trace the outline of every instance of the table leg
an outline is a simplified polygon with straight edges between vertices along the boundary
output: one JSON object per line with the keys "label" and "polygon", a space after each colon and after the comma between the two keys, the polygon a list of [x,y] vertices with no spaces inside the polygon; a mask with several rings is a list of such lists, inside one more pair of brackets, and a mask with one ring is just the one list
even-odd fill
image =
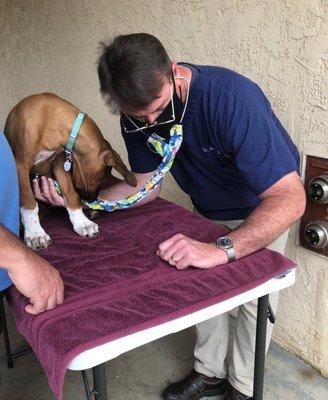
{"label": "table leg", "polygon": [[253,396],[253,400],[263,400],[264,373],[265,359],[266,338],[268,313],[269,295],[264,296],[259,298],[258,301],[257,319],[256,338],[255,358],[254,373]]}
{"label": "table leg", "polygon": [[91,400],[91,392],[89,386],[87,374],[85,370],[83,370],[82,372],[81,370],[82,376],[83,384],[85,392],[86,400]]}
{"label": "table leg", "polygon": [[3,330],[5,346],[7,359],[7,364],[8,368],[13,368],[13,361],[10,343],[9,338],[7,322],[5,312],[3,300],[4,296],[4,294],[2,290],[0,293],[0,326]]}
{"label": "table leg", "polygon": [[94,386],[93,393],[95,397],[95,400],[108,400],[107,386],[106,371],[106,364],[104,363],[94,367],[92,370],[93,374]]}

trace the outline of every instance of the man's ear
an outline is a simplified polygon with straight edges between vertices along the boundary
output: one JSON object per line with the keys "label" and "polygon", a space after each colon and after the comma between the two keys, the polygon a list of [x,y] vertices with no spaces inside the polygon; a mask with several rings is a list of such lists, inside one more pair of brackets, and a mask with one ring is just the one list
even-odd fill
{"label": "man's ear", "polygon": [[178,73],[178,66],[177,62],[173,61],[172,60],[171,65],[173,76],[176,76]]}
{"label": "man's ear", "polygon": [[133,187],[137,187],[137,181],[134,174],[130,171],[128,169],[118,154],[112,149],[109,149],[105,151],[104,158],[106,165],[110,167],[114,167],[124,178],[127,184]]}

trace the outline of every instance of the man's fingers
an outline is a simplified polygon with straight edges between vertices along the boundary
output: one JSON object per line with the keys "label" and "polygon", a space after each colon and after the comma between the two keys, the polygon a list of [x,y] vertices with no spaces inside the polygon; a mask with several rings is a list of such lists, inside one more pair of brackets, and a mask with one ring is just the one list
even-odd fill
{"label": "man's fingers", "polygon": [[191,262],[190,258],[188,256],[184,256],[181,260],[176,263],[176,268],[180,270],[186,269],[192,265]]}
{"label": "man's fingers", "polygon": [[175,263],[176,265],[184,256],[185,258],[188,254],[188,249],[184,247],[182,249],[178,250],[172,255],[172,259]]}
{"label": "man's fingers", "polygon": [[30,314],[35,315],[39,313],[35,310],[34,305],[30,304],[29,304],[25,306],[25,311]]}
{"label": "man's fingers", "polygon": [[41,179],[41,187],[42,193],[45,198],[49,199],[50,195],[49,190],[49,186],[47,178],[44,176],[42,176]]}
{"label": "man's fingers", "polygon": [[41,195],[41,193],[39,185],[39,181],[37,179],[33,179],[32,182],[32,188],[35,196],[36,195]]}
{"label": "man's fingers", "polygon": [[181,239],[185,237],[185,236],[180,233],[179,233],[175,235],[161,243],[158,247],[159,255],[161,257],[165,260],[168,260],[168,255],[171,255],[169,254],[172,250],[172,247],[176,244],[180,242]]}
{"label": "man's fingers", "polygon": [[36,301],[30,300],[30,304],[29,304],[25,307],[25,311],[31,314],[36,315],[48,310],[54,309],[57,305],[63,303],[64,298],[64,294],[63,290],[59,289],[55,293],[48,297],[45,301],[37,300]]}
{"label": "man's fingers", "polygon": [[62,304],[64,300],[64,292],[63,290],[58,293],[57,294],[57,305]]}
{"label": "man's fingers", "polygon": [[172,238],[169,239],[163,242],[159,245],[159,249],[158,249],[161,256],[174,242],[174,239]]}
{"label": "man's fingers", "polygon": [[164,260],[168,261],[168,260],[172,259],[173,262],[177,262],[180,258],[176,258],[175,256],[177,252],[179,252],[183,251],[184,247],[184,243],[182,241],[178,240],[179,241],[174,242],[168,249],[161,254],[161,256]]}
{"label": "man's fingers", "polygon": [[57,304],[59,304],[63,303],[64,299],[64,286],[62,280],[59,288],[56,292],[56,296]]}
{"label": "man's fingers", "polygon": [[43,175],[41,178],[41,190],[42,190],[41,194],[42,198],[41,199],[47,202],[51,205],[55,207],[58,206],[65,206],[65,199],[57,193],[56,188],[52,179],[51,178],[47,178]]}
{"label": "man's fingers", "polygon": [[64,299],[64,293],[63,288],[59,287],[61,288],[57,289],[51,296],[50,295],[47,301],[47,308],[45,309],[49,310],[53,309],[58,305],[63,303]]}
{"label": "man's fingers", "polygon": [[185,236],[181,234],[177,234],[172,237],[166,240],[159,245],[159,251],[161,255],[174,243],[180,239],[184,237]]}
{"label": "man's fingers", "polygon": [[59,196],[57,192],[56,193],[56,189],[52,179],[50,178],[48,178],[48,186],[49,194],[54,203],[55,202],[58,200],[58,196]]}
{"label": "man's fingers", "polygon": [[60,206],[65,207],[65,201],[64,196],[60,196],[57,192],[54,183],[53,179],[49,178],[48,179],[48,185],[49,195],[54,206]]}
{"label": "man's fingers", "polygon": [[34,197],[38,199],[39,200],[44,200],[40,187],[39,181],[37,179],[33,179],[32,182],[32,188],[34,195]]}
{"label": "man's fingers", "polygon": [[176,266],[176,264],[173,260],[172,258],[167,259],[169,260],[165,260],[172,266]]}
{"label": "man's fingers", "polygon": [[36,315],[41,313],[45,311],[46,310],[46,306],[44,303],[38,302],[34,302],[36,303],[32,303],[28,304],[25,308],[25,311],[33,315]]}
{"label": "man's fingers", "polygon": [[53,309],[55,308],[57,304],[57,300],[56,296],[52,296],[50,297],[49,297],[47,301],[47,305],[46,309],[49,310]]}

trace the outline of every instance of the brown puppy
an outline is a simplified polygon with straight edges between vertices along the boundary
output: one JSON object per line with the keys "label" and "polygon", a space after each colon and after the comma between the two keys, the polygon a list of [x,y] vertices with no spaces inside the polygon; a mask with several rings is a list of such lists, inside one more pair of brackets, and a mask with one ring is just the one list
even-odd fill
{"label": "brown puppy", "polygon": [[62,190],[66,203],[66,207],[75,232],[82,236],[93,236],[99,232],[98,226],[84,215],[80,198],[89,201],[95,200],[98,195],[99,187],[105,176],[109,175],[113,166],[123,177],[130,186],[137,186],[135,176],[127,168],[120,157],[103,137],[98,127],[90,117],[86,116],[84,119],[74,145],[71,171],[64,171],[64,163],[66,159],[64,150],[79,109],[65,100],[51,93],[43,93],[30,96],[24,99],[15,106],[8,115],[4,131],[13,151],[18,170],[20,190],[20,205],[21,219],[25,230],[24,237],[26,244],[33,249],[46,248],[52,241],[41,226],[38,214],[38,206],[34,198],[30,182],[30,173],[37,173],[51,177],[57,180]]}

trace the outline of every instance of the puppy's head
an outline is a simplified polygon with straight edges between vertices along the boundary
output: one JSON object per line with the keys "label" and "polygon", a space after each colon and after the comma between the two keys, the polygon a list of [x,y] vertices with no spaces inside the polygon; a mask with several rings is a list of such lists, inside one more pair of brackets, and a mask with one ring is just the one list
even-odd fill
{"label": "puppy's head", "polygon": [[135,187],[138,184],[134,175],[131,171],[130,172],[118,154],[113,150],[109,144],[107,144],[107,148],[99,153],[95,153],[91,152],[83,154],[74,154],[73,159],[73,163],[72,176],[74,185],[80,197],[84,200],[91,202],[97,199],[99,192],[99,188],[105,177],[109,176],[113,167],[123,176],[128,185]]}

